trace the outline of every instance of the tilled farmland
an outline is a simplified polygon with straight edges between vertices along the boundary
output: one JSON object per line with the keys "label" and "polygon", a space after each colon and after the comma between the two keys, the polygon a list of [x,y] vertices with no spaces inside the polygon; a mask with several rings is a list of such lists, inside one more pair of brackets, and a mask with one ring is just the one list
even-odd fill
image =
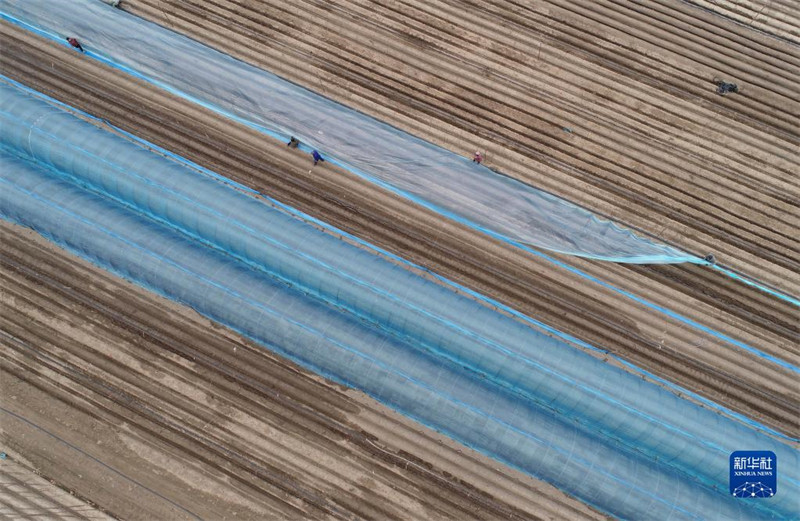
{"label": "tilled farmland", "polygon": [[[192,37],[464,155],[485,149],[489,166],[701,255],[712,251],[722,264],[787,294],[798,294],[798,136],[800,52],[794,43],[686,3],[547,2],[533,6],[511,2],[301,2],[292,6],[217,0],[188,2],[129,0],[122,8]],[[603,518],[584,504],[400,417],[368,398],[320,379],[187,310],[129,284],[47,244],[30,232],[3,224],[4,398],[3,440],[58,483],[121,517],[284,518]],[[794,372],[741,347],[746,345],[796,366],[798,354],[797,306],[700,265],[634,266],[571,258],[558,258],[612,288],[451,221],[333,166],[309,167],[309,158],[251,129],[2,21],[3,74],[359,237],[791,437],[798,438],[798,388]],[[55,450],[42,429],[58,436],[72,435],[73,450]],[[739,83],[739,94],[716,95],[714,77]],[[613,289],[630,292],[691,321],[677,319]],[[12,419],[9,412],[28,416],[33,424]]]}
{"label": "tilled farmland", "polygon": [[[322,518],[327,519],[378,518],[454,519],[473,516],[488,519],[546,519],[557,517],[599,519],[603,517],[566,495],[480,455],[410,421],[354,391],[326,382],[186,309],[113,276],[51,245],[32,232],[3,223],[3,307],[16,311],[3,319],[3,443],[7,450],[23,454],[62,486],[85,495],[119,517],[134,519]],[[531,502],[530,494],[537,490],[541,498]]]}
{"label": "tilled farmland", "polygon": [[[530,7],[518,2],[344,2],[334,4],[311,1],[289,6],[253,5],[243,1],[180,2],[136,0],[127,4],[129,10],[189,35],[462,154],[485,148],[490,166],[673,242],[698,254],[713,252],[726,264],[796,294],[798,261],[797,224],[797,119],[800,115],[797,73],[800,57],[797,47],[753,32],[680,2],[542,2]],[[724,97],[715,93],[714,77],[743,84],[740,95]],[[292,16],[295,8],[307,16]]]}

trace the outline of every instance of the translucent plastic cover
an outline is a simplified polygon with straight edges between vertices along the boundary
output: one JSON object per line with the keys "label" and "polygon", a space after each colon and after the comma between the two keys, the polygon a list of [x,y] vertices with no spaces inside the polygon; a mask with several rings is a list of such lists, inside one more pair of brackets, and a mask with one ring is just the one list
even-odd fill
{"label": "translucent plastic cover", "polygon": [[[798,494],[798,453],[790,446],[704,408],[502,314],[210,178],[97,127],[5,83],[0,83],[0,216],[31,227],[95,263],[193,308],[340,382],[359,388],[390,406],[500,460],[547,481],[618,517],[643,519],[773,519],[795,514]],[[781,462],[780,495],[763,502],[745,502],[727,495],[728,456],[743,447],[774,451]]]}
{"label": "translucent plastic cover", "polygon": [[491,170],[271,74],[169,30],[93,0],[0,0],[0,7],[6,19],[27,23],[63,43],[66,36],[77,36],[89,55],[284,140],[295,135],[307,148],[319,150],[325,158],[414,201],[506,241],[555,252],[617,262],[640,263],[703,263],[702,259],[636,234],[569,202]]}

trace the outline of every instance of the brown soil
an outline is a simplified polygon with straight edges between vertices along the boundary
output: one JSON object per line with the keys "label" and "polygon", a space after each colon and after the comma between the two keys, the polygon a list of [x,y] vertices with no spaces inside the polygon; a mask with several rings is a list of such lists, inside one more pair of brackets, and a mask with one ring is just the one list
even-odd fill
{"label": "brown soil", "polygon": [[23,457],[17,455],[13,457],[7,456],[0,461],[0,520],[45,519],[56,521],[111,521],[115,519],[73,493],[60,488],[49,479],[37,473]]}
{"label": "brown soil", "polygon": [[[680,322],[546,261],[455,224],[327,164],[311,169],[308,156],[271,140],[261,134],[61,47],[52,45],[6,24],[1,24],[8,51],[0,59],[5,74],[193,160],[228,177],[278,199],[566,332],[625,358],[650,371],[788,433],[798,433],[796,416],[799,391],[794,373]],[[787,361],[798,364],[797,308],[698,266],[637,267],[568,259],[569,264]],[[749,393],[735,393],[746,387]]]}
{"label": "brown soil", "polygon": [[[515,1],[306,0],[289,4],[234,0],[127,0],[124,7],[460,153],[486,149],[489,165],[655,234],[695,253],[715,252],[722,262],[795,295],[800,293],[798,225],[798,77],[800,54],[795,45],[678,1]],[[66,255],[29,232],[3,224],[2,303],[2,386],[3,407],[31,420],[38,428],[0,412],[3,441],[60,484],[127,518],[357,517],[378,518],[568,518],[600,516],[568,497],[395,415],[359,394],[322,381],[196,315]],[[327,164],[310,169],[310,159],[253,131],[2,22],[2,73],[295,207],[794,437],[799,437],[800,390],[795,374],[542,260],[446,220]],[[800,362],[797,308],[699,266],[626,266],[560,258],[586,272],[795,365]],[[741,95],[721,97],[713,93],[714,75],[740,83]],[[57,435],[80,450],[67,448],[40,429]],[[765,8],[765,25],[781,18]]]}
{"label": "brown soil", "polygon": [[[600,213],[645,230],[700,256],[713,251],[721,262],[795,295],[800,294],[800,243],[796,231],[800,225],[800,125],[800,48],[676,0],[550,0],[532,3],[515,0],[349,0],[333,3],[323,0],[271,3],[243,0],[130,0],[124,4],[127,10],[185,34],[466,156],[478,149],[487,151],[488,164],[520,179],[583,204]],[[716,95],[715,76],[740,85],[739,95]]]}
{"label": "brown soil", "polygon": [[0,441],[6,453],[22,455],[60,486],[92,500],[114,516],[131,519],[603,519],[596,512],[559,491],[466,448],[387,409],[361,393],[336,385],[304,370],[191,311],[95,267],[47,242],[34,232],[0,221],[3,251],[0,255],[0,305],[5,311],[0,318],[2,353],[0,401]]}

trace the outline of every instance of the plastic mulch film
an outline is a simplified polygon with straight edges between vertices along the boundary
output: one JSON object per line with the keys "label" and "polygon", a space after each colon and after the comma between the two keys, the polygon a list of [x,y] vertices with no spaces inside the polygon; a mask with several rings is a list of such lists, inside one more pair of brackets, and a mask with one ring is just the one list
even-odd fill
{"label": "plastic mulch film", "polygon": [[704,263],[702,259],[644,237],[562,199],[505,176],[395,128],[169,30],[94,0],[0,0],[0,10],[8,20],[27,23],[61,42],[67,36],[77,36],[89,54],[170,91],[285,140],[294,135],[308,148],[319,150],[323,156],[361,176],[447,216],[506,241],[540,249],[596,259],[635,263]]}
{"label": "plastic mulch film", "polygon": [[[260,201],[95,126],[5,84],[0,84],[0,137],[3,149],[0,182],[0,216],[33,228],[91,261],[191,307],[338,381],[359,388],[383,402],[487,454],[545,480],[603,510],[624,518],[692,519],[764,519],[785,517],[797,511],[798,453],[788,445],[695,404],[373,254],[345,242]],[[781,462],[780,495],[767,501],[745,503],[727,494],[728,456],[743,447],[774,451]]]}

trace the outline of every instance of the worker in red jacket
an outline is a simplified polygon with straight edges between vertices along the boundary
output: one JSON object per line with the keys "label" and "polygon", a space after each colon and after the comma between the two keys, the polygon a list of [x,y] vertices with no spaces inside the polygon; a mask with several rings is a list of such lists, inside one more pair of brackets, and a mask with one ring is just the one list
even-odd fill
{"label": "worker in red jacket", "polygon": [[72,37],[67,37],[66,39],[71,46],[77,49],[82,52],[84,52],[84,50],[81,45],[76,38]]}
{"label": "worker in red jacket", "polygon": [[476,151],[473,157],[473,162],[478,163],[476,164],[481,164],[483,160],[483,156],[480,151]]}

